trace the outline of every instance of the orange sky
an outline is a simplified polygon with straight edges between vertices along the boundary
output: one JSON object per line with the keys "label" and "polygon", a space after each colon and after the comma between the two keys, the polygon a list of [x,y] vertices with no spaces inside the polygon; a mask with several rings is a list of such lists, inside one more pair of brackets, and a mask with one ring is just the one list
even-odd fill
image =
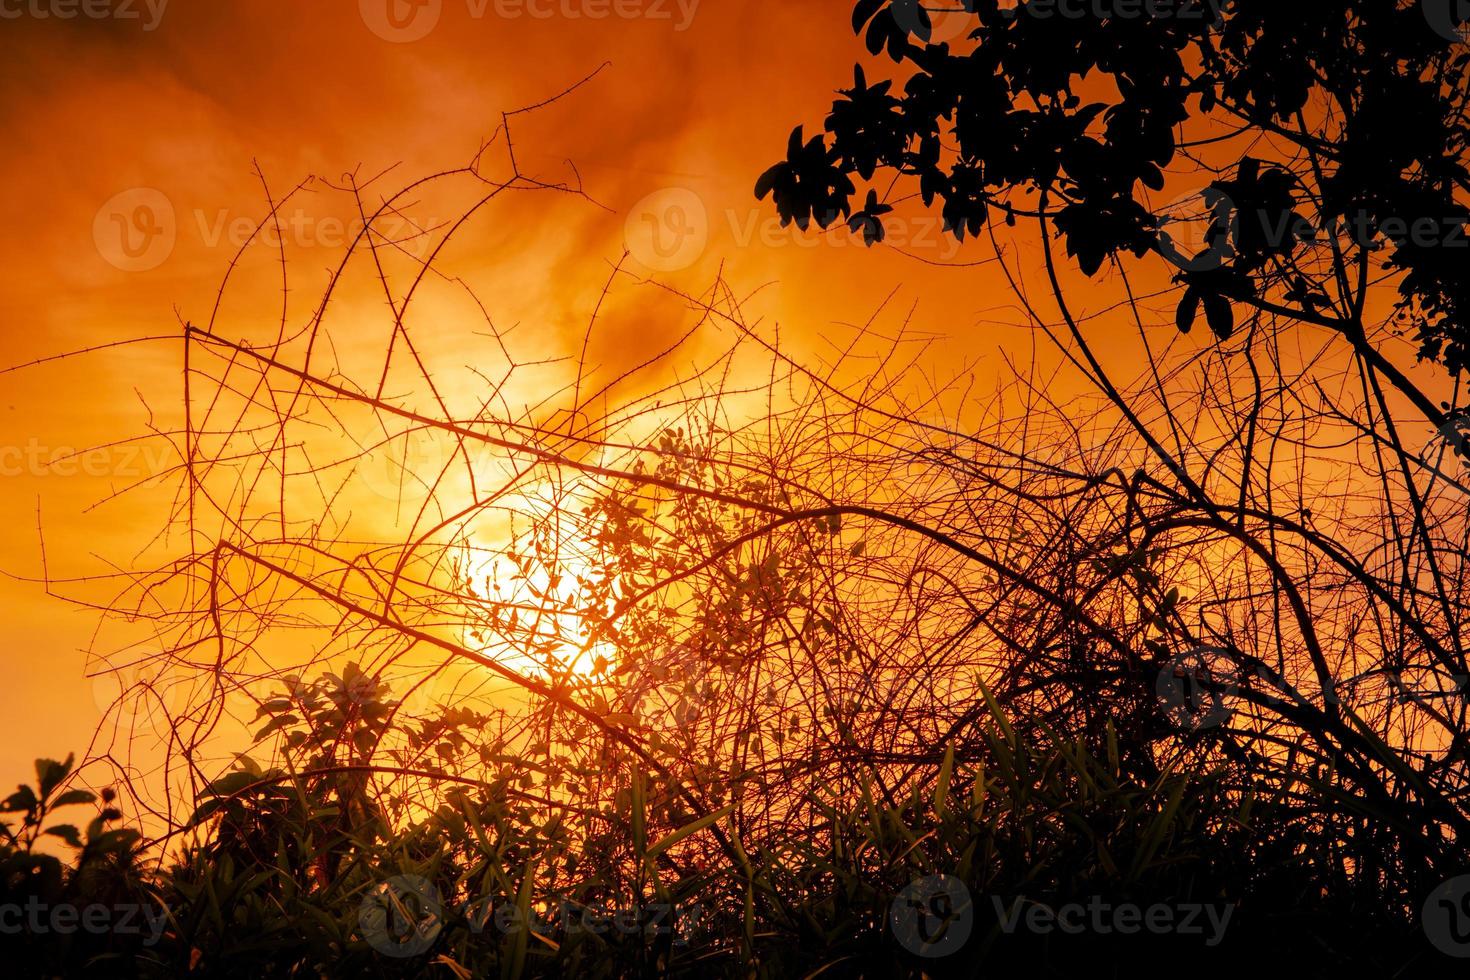
{"label": "orange sky", "polygon": [[[0,244],[6,286],[0,322],[0,367],[87,346],[177,331],[180,318],[204,322],[240,234],[267,211],[256,164],[277,196],[311,175],[333,182],[398,165],[386,187],[465,164],[499,124],[501,111],[541,101],[607,62],[611,65],[576,95],[515,125],[520,170],[549,181],[570,180],[572,160],[588,194],[608,210],[577,199],[522,196],[500,205],[457,261],[478,273],[477,285],[497,322],[519,322],[546,351],[565,353],[579,338],[610,262],[630,248],[632,270],[698,291],[720,268],[738,292],[759,292],[750,316],[778,322],[791,353],[820,357],[823,337],[868,318],[895,289],[893,325],[914,305],[913,328],[948,337],[934,366],[942,373],[1031,340],[1014,327],[1013,299],[983,244],[961,247],[940,235],[934,215],[890,226],[890,246],[866,251],[844,232],[805,242],[751,197],[755,177],[779,157],[794,123],[816,130],[862,49],[849,30],[849,3],[704,0],[252,0],[232,4],[208,0],[0,0],[1,197],[10,227]],[[52,576],[94,573],[103,559],[124,562],[164,524],[166,500],[139,496],[87,512],[88,506],[169,459],[114,448],[49,468],[41,464],[64,452],[140,435],[152,409],[166,426],[180,405],[180,343],[171,341],[0,375],[0,505],[7,522],[0,567],[19,575],[38,574],[37,508],[41,509]],[[34,584],[0,579],[9,685],[0,690],[9,736],[0,749],[0,779],[20,778],[34,756],[82,749],[99,714],[83,656],[96,616],[45,598]],[[284,211],[294,266],[292,323],[317,294],[348,233],[340,195],[305,193]],[[652,309],[623,308],[594,343],[592,357],[605,364],[630,363],[665,343],[679,324]],[[245,266],[227,334],[271,327],[279,302],[279,268],[266,250]],[[452,344],[462,324],[435,324],[437,340]]]}
{"label": "orange sky", "polygon": [[[561,181],[574,160],[589,194],[616,214],[580,202],[511,204],[498,214],[514,232],[485,244],[484,265],[517,269],[515,290],[495,290],[489,302],[496,317],[533,321],[552,347],[579,332],[610,260],[630,245],[636,267],[693,289],[708,283],[721,261],[737,289],[762,287],[760,312],[779,318],[793,346],[809,345],[833,323],[863,321],[896,286],[904,307],[922,298],[917,322],[925,329],[966,334],[1003,292],[979,270],[934,270],[889,250],[865,251],[846,238],[824,245],[801,244],[750,196],[756,175],[779,156],[792,124],[820,124],[835,85],[848,77],[858,48],[847,27],[847,4],[666,0],[445,1],[400,8],[390,22],[386,0],[84,3],[65,0],[8,0],[0,6],[1,199],[11,228],[0,242],[5,287],[0,328],[0,366],[90,345],[177,331],[178,317],[204,320],[244,223],[266,211],[254,160],[278,195],[310,175],[371,174],[398,163],[392,184],[464,164],[507,109],[539,101],[610,60],[611,66],[574,98],[518,125],[522,170]],[[44,463],[65,452],[138,435],[149,417],[143,399],[166,421],[179,402],[179,345],[155,344],[0,376],[0,506],[7,521],[0,567],[23,576],[39,572],[37,509],[42,511],[53,576],[98,571],[98,558],[124,561],[163,524],[162,499],[139,497],[83,512],[117,486],[169,461],[164,451],[105,450],[48,468]],[[0,749],[0,779],[21,778],[35,756],[82,749],[99,713],[83,655],[96,617],[44,597],[37,585],[0,580],[9,684],[0,690],[9,736]],[[309,276],[333,263],[347,227],[321,217],[343,212],[323,193],[289,209],[286,238],[302,255],[294,288],[305,298],[321,285]],[[984,256],[941,239],[932,221],[894,239],[933,261],[973,261]],[[652,349],[661,333],[643,322],[614,334],[604,354]],[[666,223],[663,255],[653,250],[646,214]]]}

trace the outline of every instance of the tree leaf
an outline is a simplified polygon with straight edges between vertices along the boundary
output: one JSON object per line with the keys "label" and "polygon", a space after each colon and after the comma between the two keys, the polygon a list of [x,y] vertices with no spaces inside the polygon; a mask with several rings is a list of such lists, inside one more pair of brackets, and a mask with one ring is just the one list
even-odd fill
{"label": "tree leaf", "polygon": [[1234,317],[1233,306],[1225,296],[1217,293],[1210,293],[1203,297],[1206,318],[1212,332],[1221,340],[1228,340],[1234,332]]}
{"label": "tree leaf", "polygon": [[1190,286],[1186,291],[1176,311],[1175,323],[1180,332],[1187,334],[1191,331],[1198,314],[1201,298],[1200,290],[1194,286]]}
{"label": "tree leaf", "polygon": [[94,794],[86,790],[76,789],[61,794],[49,804],[51,808],[94,802],[95,798]]}
{"label": "tree leaf", "polygon": [[666,836],[655,843],[648,849],[648,858],[652,860],[677,843],[711,826],[731,812],[734,805],[730,804],[718,810],[701,817]]}
{"label": "tree leaf", "polygon": [[79,830],[76,826],[68,824],[59,824],[48,828],[43,832],[47,835],[55,836],[60,838],[73,847],[81,847],[82,843]]}

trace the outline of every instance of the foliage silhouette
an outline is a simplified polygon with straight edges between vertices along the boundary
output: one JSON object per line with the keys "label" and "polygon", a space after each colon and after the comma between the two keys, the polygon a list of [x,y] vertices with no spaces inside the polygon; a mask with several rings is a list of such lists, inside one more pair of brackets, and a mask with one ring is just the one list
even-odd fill
{"label": "foliage silhouette", "polygon": [[[635,788],[631,810],[594,816],[596,836],[572,809],[551,819],[504,780],[459,787],[414,826],[393,828],[378,820],[343,826],[337,817],[363,800],[335,776],[375,766],[263,769],[248,759],[202,792],[186,845],[172,857],[135,852],[136,831],[113,831],[117,845],[80,847],[71,863],[32,854],[33,839],[15,839],[0,848],[0,906],[104,908],[115,914],[147,903],[152,929],[81,928],[66,938],[45,930],[3,941],[12,975],[250,978],[338,975],[386,977],[647,977],[832,975],[837,977],[968,976],[980,956],[990,967],[1025,968],[1042,977],[1127,976],[1188,961],[1200,977],[1231,977],[1263,959],[1304,976],[1330,976],[1350,965],[1389,972],[1424,955],[1422,938],[1382,894],[1344,888],[1332,832],[1308,819],[1311,809],[1267,792],[1239,798],[1221,772],[1170,772],[1140,782],[1122,769],[1127,748],[1110,729],[1098,748],[1006,718],[992,702],[984,724],[984,747],[966,761],[946,753],[939,782],[892,786],[893,803],[875,780],[861,778],[857,794],[820,793],[817,823],[770,838],[742,864],[719,863],[700,821],[650,844],[639,823],[653,817]],[[976,936],[966,955],[927,959],[890,923],[895,900],[906,884],[938,873],[957,876],[978,898],[963,917]],[[1191,910],[1208,904],[1228,928],[1181,930],[1031,931],[1006,924],[1017,908],[1099,904]],[[316,744],[371,729],[362,716],[338,724],[307,716],[285,722],[285,730]],[[682,871],[647,893],[624,871],[662,860],[672,850]],[[19,876],[17,868],[45,864],[48,876]],[[307,687],[327,690],[341,678],[325,674]],[[1316,944],[1300,943],[1301,930],[1311,928]]]}
{"label": "foliage silhouette", "polygon": [[[957,0],[972,20],[956,42],[928,43],[932,8],[912,3],[858,0],[851,23],[873,55],[884,54],[904,72],[901,89],[887,79],[870,84],[862,65],[825,120],[825,133],[807,139],[797,126],[785,157],[758,179],[756,196],[772,196],[784,222],[826,227],[841,217],[861,225],[870,244],[883,240],[883,215],[893,204],[873,190],[856,210],[854,178],[880,182],[886,196],[916,192],[926,208],[938,202],[947,229],[960,240],[980,234],[995,219],[1035,218],[1059,233],[1080,270],[1090,277],[1121,256],[1162,255],[1179,266],[1178,328],[1188,331],[1201,304],[1215,336],[1226,340],[1235,329],[1235,303],[1336,329],[1355,344],[1362,343],[1362,308],[1351,304],[1358,274],[1377,266],[1396,279],[1400,317],[1418,340],[1420,356],[1440,362],[1457,376],[1470,364],[1470,282],[1466,277],[1467,109],[1470,50],[1445,38],[1422,4],[1374,0],[1335,5],[1284,4],[1270,0],[1129,5]],[[1275,154],[1267,161],[1247,155],[1206,166],[1204,197],[1213,225],[1198,253],[1181,252],[1169,232],[1175,213],[1159,203],[1170,167],[1201,172],[1196,153],[1221,140]],[[1345,222],[1361,230],[1349,240],[1332,233]],[[1437,409],[1421,396],[1420,405],[1439,425]]]}
{"label": "foliage silhouette", "polygon": [[[967,0],[945,13],[969,26],[956,40],[931,43],[931,8],[886,0],[858,0],[851,22],[872,56],[891,60],[898,77],[875,82],[860,64],[816,137],[794,130],[785,157],[757,179],[756,197],[771,198],[783,221],[825,227],[843,218],[873,228],[868,243],[881,243],[883,215],[912,201],[938,209],[956,239],[990,237],[1025,314],[1146,448],[1139,469],[1112,471],[1098,450],[1048,495],[1017,491],[1032,512],[1112,494],[1128,544],[1092,539],[1100,572],[1137,578],[1139,605],[1158,633],[1128,634],[1117,619],[1079,624],[1081,655],[1056,659],[1028,650],[1012,683],[997,685],[1008,704],[1045,702],[1064,731],[1085,731],[1089,699],[1100,698],[1121,720],[1149,714],[1123,683],[1138,644],[1164,658],[1191,634],[1231,665],[1223,699],[1248,710],[1194,737],[1243,779],[1287,780],[1304,739],[1320,746],[1322,769],[1363,789],[1361,812],[1321,813],[1343,836],[1342,845],[1415,894],[1464,865],[1465,796],[1437,779],[1462,763],[1466,746],[1464,614],[1464,482],[1440,464],[1446,451],[1465,456],[1461,381],[1470,360],[1466,116],[1470,53],[1451,27],[1464,6],[1371,0],[1332,7],[1237,0],[1216,4],[1127,5]],[[1116,301],[1141,334],[1142,373],[1120,380],[1077,314],[1070,295],[1088,287]],[[1184,525],[1231,543],[1206,564],[1214,575],[1255,567],[1234,589],[1182,589],[1179,541],[1163,542]],[[1023,222],[1036,228],[1059,321],[1044,317],[1001,244]],[[1352,615],[1414,633],[1410,644],[1342,629],[1322,589],[1368,589]],[[1158,353],[1146,328],[1161,321],[1188,335],[1203,316],[1217,347],[1187,359]],[[1170,276],[1161,319],[1135,276]],[[1337,346],[1301,359],[1288,352],[1315,343],[1300,334],[1324,328]],[[1108,281],[1079,287],[1053,259],[1055,239],[1083,277]],[[1286,601],[1258,605],[1247,593],[1262,584]],[[1408,334],[1420,365],[1394,363]],[[1359,484],[1337,453],[1340,445],[1368,478]],[[1055,540],[1090,537],[1069,523]],[[1382,694],[1367,694],[1371,676],[1389,680]],[[1115,668],[1092,643],[1120,651]],[[1262,740],[1268,715],[1282,725]]]}
{"label": "foliage silhouette", "polygon": [[[514,162],[509,112],[491,143],[508,150],[499,176],[486,155],[371,202],[354,175],[337,188],[367,218],[301,323],[286,294],[276,320],[220,302],[207,321],[182,324],[184,392],[170,504],[149,565],[45,583],[57,590],[118,587],[90,608],[146,633],[141,677],[111,709],[86,760],[123,784],[156,866],[143,880],[172,912],[165,945],[136,954],[138,970],[209,975],[422,974],[933,975],[1038,959],[1055,975],[1201,957],[1229,976],[1265,961],[1320,975],[1350,964],[1411,973],[1433,957],[1413,920],[1420,901],[1467,863],[1466,484],[1444,461],[1450,434],[1419,431],[1445,413],[1420,388],[1435,364],[1397,370],[1357,288],[1334,273],[1342,246],[1266,235],[1247,210],[1305,214],[1291,162],[1260,150],[1231,159],[1207,182],[1204,249],[1188,248],[1124,199],[1160,181],[1172,95],[1130,93],[1112,114],[1045,97],[1016,119],[1015,98],[1058,85],[1080,49],[1104,66],[1160,47],[1157,25],[1023,25],[1014,37],[1073,30],[1076,42],[1035,58],[999,52],[1026,84],[985,84],[950,113],[972,139],[1012,132],[982,169],[954,171],[941,138],[919,137],[932,201],[943,195],[957,235],[995,231],[990,212],[1036,224],[1057,315],[1045,318],[1010,263],[1018,324],[1056,341],[1058,365],[1010,359],[993,392],[930,377],[913,338],[857,326],[819,367],[798,361],[723,279],[696,296],[612,267],[588,312],[587,338],[624,297],[694,322],[664,348],[609,378],[591,364],[526,356],[450,264],[450,239],[511,192],[581,197],[580,186],[528,177]],[[954,959],[924,963],[886,922],[904,888],[937,874],[963,881],[976,897],[1222,903],[1238,910],[1227,948],[998,934],[987,927]],[[795,136],[788,163],[761,179],[797,223],[830,223],[910,138],[902,100],[859,75],[857,106],[833,113],[852,159]],[[697,905],[711,912],[687,945],[565,930],[487,932],[462,910],[423,918],[431,943],[400,958],[374,945],[372,933],[437,897],[453,910],[482,897],[502,907]],[[1172,252],[1179,283],[1161,312],[1129,293],[1112,313],[1141,332],[1138,358],[1118,380],[1092,347],[1052,258],[1053,224],[1094,273],[1112,257]],[[431,258],[404,261],[376,222],[430,194],[465,194],[459,220],[424,224]],[[436,360],[417,303],[454,295],[484,332],[453,331],[453,358]],[[1247,63],[1216,104],[1246,108],[1279,80],[1227,44],[1223,64]],[[368,268],[381,324],[336,298],[348,266]],[[847,219],[877,246],[890,202],[871,188]],[[1300,350],[1304,322],[1347,340],[1343,358]],[[325,355],[377,326],[384,343],[354,361]],[[139,703],[166,708],[162,734],[139,725]],[[1216,341],[1198,348],[1177,338],[1202,318]],[[921,50],[881,27],[882,51]],[[1155,323],[1175,342],[1160,352],[1148,342]],[[413,882],[399,910],[388,878]],[[866,2],[864,25],[893,12]],[[529,407],[507,392],[548,392]],[[411,455],[420,436],[443,452]]]}

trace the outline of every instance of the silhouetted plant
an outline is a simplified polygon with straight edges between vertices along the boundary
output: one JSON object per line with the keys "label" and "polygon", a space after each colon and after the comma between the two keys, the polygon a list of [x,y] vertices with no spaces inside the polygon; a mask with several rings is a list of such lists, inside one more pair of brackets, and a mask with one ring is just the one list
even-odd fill
{"label": "silhouetted plant", "polygon": [[[1035,219],[1044,234],[1059,234],[1082,272],[1092,277],[1122,254],[1162,256],[1179,268],[1178,327],[1188,332],[1201,306],[1216,337],[1229,339],[1236,327],[1235,305],[1335,330],[1439,427],[1447,415],[1369,344],[1362,299],[1380,267],[1397,284],[1400,324],[1415,333],[1421,356],[1441,362],[1456,376],[1470,364],[1470,296],[1466,292],[1466,103],[1470,50],[1445,38],[1423,4],[1384,0],[1310,6],[1253,0],[1148,7],[964,0],[944,7],[966,11],[966,30],[953,42],[931,43],[931,8],[910,0],[859,0],[851,22],[873,55],[883,53],[904,71],[901,81],[870,81],[860,65],[816,137],[793,131],[786,158],[759,178],[757,196],[771,195],[784,221],[861,224],[870,243],[882,240],[884,215],[915,190],[926,207],[939,204],[948,230],[961,240],[979,235],[997,220]],[[1193,248],[1170,235],[1187,210],[1166,202],[1183,174],[1199,196],[1191,219],[1208,225]],[[859,208],[855,179],[880,182]]]}
{"label": "silhouetted plant", "polygon": [[[484,157],[371,202],[356,182],[340,188],[368,218],[341,262],[370,264],[387,311],[380,362],[325,361],[338,330],[360,341],[363,319],[332,320],[338,275],[304,314],[226,325],[228,303],[182,329],[185,389],[176,503],[155,564],[87,582],[122,581],[108,618],[150,627],[151,662],[185,674],[156,770],[138,772],[153,746],[111,714],[92,752],[151,792],[171,924],[165,947],[139,960],[168,975],[451,975],[930,974],[1043,953],[1061,974],[1108,945],[989,937],[945,964],[919,963],[885,922],[893,900],[915,876],[954,875],[974,890],[1059,902],[1096,892],[1141,901],[1219,900],[1241,910],[1240,950],[1309,971],[1367,962],[1388,972],[1423,962],[1413,912],[1430,888],[1465,865],[1466,816],[1465,485],[1444,462],[1448,433],[1424,434],[1427,365],[1403,372],[1386,360],[1386,332],[1361,330],[1371,281],[1336,276],[1342,246],[1261,237],[1242,225],[1242,210],[1301,209],[1300,159],[1236,158],[1209,175],[1206,250],[1185,255],[1135,195],[1160,181],[1188,95],[1165,83],[1183,70],[1213,72],[1215,106],[1277,129],[1302,68],[1274,78],[1283,23],[1326,32],[1301,51],[1325,59],[1349,14],[1234,4],[1211,30],[1146,24],[1034,25],[985,7],[972,53],[912,44],[884,3],[860,3],[858,22],[918,68],[901,96],[860,76],[832,122],[839,150],[799,138],[761,185],[797,223],[849,217],[876,246],[890,202],[873,191],[851,212],[852,179],[895,165],[970,238],[995,214],[1036,225],[1057,316],[1043,316],[1005,252],[1021,324],[1053,339],[1061,369],[1019,365],[982,399],[961,382],[931,381],[905,343],[859,327],[817,368],[797,360],[724,281],[695,297],[611,270],[587,322],[626,290],[695,318],[686,336],[610,379],[592,365],[521,356],[465,283],[435,263],[463,224],[508,191],[581,191],[489,167]],[[1057,229],[1090,275],[1121,254],[1175,253],[1163,312],[1120,287],[1116,315],[1141,332],[1141,361],[1115,380],[1067,301],[1070,279],[1051,254]],[[467,193],[462,220],[433,228],[433,260],[399,267],[375,222],[428,190]],[[411,310],[426,281],[464,295],[485,335],[454,340],[462,374],[432,368]],[[636,910],[627,930],[484,929],[479,902],[516,910],[605,907]],[[642,929],[649,903],[707,909],[684,941]],[[1067,92],[1078,63],[1118,84],[1112,114]],[[1346,339],[1341,360],[1297,354],[1301,324],[1326,325]],[[1420,324],[1421,351],[1454,332],[1452,302]],[[1177,336],[1203,315],[1216,340],[1192,351]],[[958,152],[936,134],[941,117],[964,129]],[[548,400],[518,408],[506,393],[523,384]],[[1282,138],[1319,150],[1300,119]],[[1410,25],[1369,4],[1371,25]],[[1342,213],[1318,180],[1316,210]],[[1421,430],[1400,427],[1398,391]],[[1155,351],[1150,326],[1174,342]]]}

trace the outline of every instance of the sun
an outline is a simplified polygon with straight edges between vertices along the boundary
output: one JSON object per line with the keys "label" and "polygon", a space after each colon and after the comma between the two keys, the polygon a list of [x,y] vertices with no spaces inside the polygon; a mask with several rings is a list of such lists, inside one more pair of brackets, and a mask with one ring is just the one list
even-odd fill
{"label": "sun", "polygon": [[590,637],[590,627],[580,608],[585,584],[602,573],[595,563],[572,548],[562,548],[556,555],[526,562],[513,549],[497,550],[470,548],[465,559],[465,617],[461,632],[464,645],[508,668],[527,675],[551,679],[583,678],[588,680],[613,672],[619,660],[616,645],[602,637]]}

